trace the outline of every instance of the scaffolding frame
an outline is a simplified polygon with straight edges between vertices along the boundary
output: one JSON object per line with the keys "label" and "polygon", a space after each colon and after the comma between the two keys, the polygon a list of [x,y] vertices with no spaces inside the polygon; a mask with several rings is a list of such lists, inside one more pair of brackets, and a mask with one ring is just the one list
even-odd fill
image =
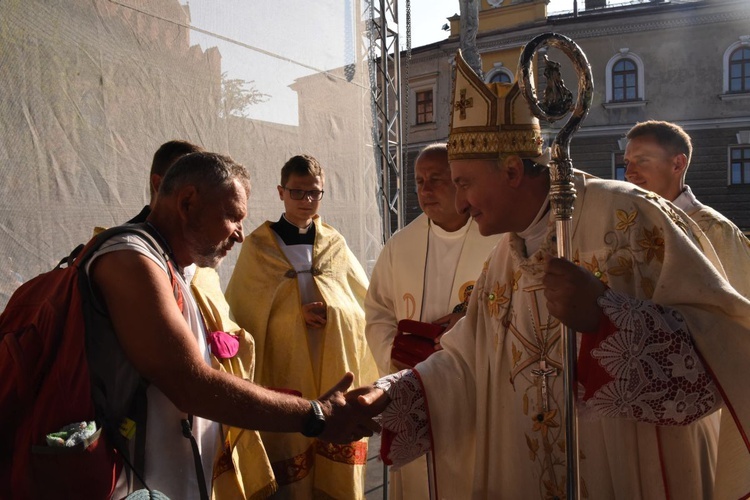
{"label": "scaffolding frame", "polygon": [[366,7],[369,12],[367,35],[368,39],[373,121],[373,142],[379,182],[378,197],[383,225],[383,242],[387,241],[394,232],[405,225],[405,169],[403,140],[404,130],[402,100],[400,43],[397,0],[366,0]]}

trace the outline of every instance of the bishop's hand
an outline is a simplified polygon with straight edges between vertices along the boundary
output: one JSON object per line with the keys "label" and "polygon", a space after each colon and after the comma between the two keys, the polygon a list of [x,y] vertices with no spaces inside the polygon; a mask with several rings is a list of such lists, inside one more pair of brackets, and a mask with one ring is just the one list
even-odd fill
{"label": "bishop's hand", "polygon": [[597,298],[603,294],[607,288],[593,273],[565,259],[549,257],[545,263],[543,282],[545,288],[544,292],[549,313],[558,319],[567,326],[578,332],[594,332],[598,328],[602,312],[597,302]]}
{"label": "bishop's hand", "polygon": [[335,443],[344,444],[360,440],[364,437],[372,436],[374,432],[380,432],[380,426],[371,419],[376,415],[371,408],[367,408],[357,401],[358,390],[346,392],[353,381],[353,374],[348,371],[340,381],[325,394],[319,398],[326,421],[325,429],[318,438]]}

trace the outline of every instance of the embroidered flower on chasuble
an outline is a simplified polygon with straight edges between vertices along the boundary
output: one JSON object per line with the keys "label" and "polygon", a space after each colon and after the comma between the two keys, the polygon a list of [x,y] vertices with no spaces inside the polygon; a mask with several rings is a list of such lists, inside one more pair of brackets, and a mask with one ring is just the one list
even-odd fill
{"label": "embroidered flower on chasuble", "polygon": [[608,268],[608,274],[615,276],[623,276],[633,274],[633,262],[632,258],[624,256],[618,256],[616,260],[617,260],[617,264]]}
{"label": "embroidered flower on chasuble", "polygon": [[576,250],[573,261],[576,265],[582,266],[591,273],[604,284],[608,284],[608,278],[606,274],[602,269],[596,256],[594,254],[589,262],[583,261],[580,260],[578,250]]}
{"label": "embroidered flower on chasuble", "polygon": [[637,242],[646,253],[646,263],[650,263],[655,258],[660,262],[664,262],[665,244],[661,228],[654,226],[652,230],[643,229],[642,238]]}
{"label": "embroidered flower on chasuble", "polygon": [[540,432],[544,438],[547,438],[549,429],[552,428],[559,428],[559,423],[554,419],[557,415],[557,409],[553,409],[544,413],[540,412],[532,417],[533,423],[532,431],[536,432]]}
{"label": "embroidered flower on chasuble", "polygon": [[529,450],[529,454],[530,460],[535,461],[537,458],[537,454],[539,450],[539,440],[536,438],[530,438],[527,433],[525,435],[527,446]]}
{"label": "embroidered flower on chasuble", "polygon": [[[544,481],[545,491],[545,500],[562,500],[566,498],[565,477],[560,477],[559,481],[546,480]],[[585,495],[583,491],[581,491],[582,498],[587,498],[588,495]]]}
{"label": "embroidered flower on chasuble", "polygon": [[638,212],[636,209],[631,212],[627,212],[618,208],[616,211],[616,216],[619,222],[615,225],[616,230],[625,232],[626,231],[635,224],[637,218]]}
{"label": "embroidered flower on chasuble", "polygon": [[676,225],[686,234],[689,234],[688,226],[682,218],[674,211],[672,207],[665,199],[653,192],[648,192],[645,196],[645,198],[655,202],[658,206],[670,219]]}
{"label": "embroidered flower on chasuble", "polygon": [[505,296],[507,285],[500,285],[499,282],[495,282],[490,292],[484,292],[487,304],[488,311],[491,317],[496,318],[499,316],[501,307],[509,302],[509,298]]}
{"label": "embroidered flower on chasuble", "polygon": [[[515,343],[511,343],[512,351],[512,365],[515,369],[523,356],[523,351],[517,348]],[[523,396],[526,397],[526,395]]]}
{"label": "embroidered flower on chasuble", "polygon": [[518,283],[519,283],[522,276],[522,272],[519,268],[514,274],[512,281],[512,290],[517,292],[518,288]]}

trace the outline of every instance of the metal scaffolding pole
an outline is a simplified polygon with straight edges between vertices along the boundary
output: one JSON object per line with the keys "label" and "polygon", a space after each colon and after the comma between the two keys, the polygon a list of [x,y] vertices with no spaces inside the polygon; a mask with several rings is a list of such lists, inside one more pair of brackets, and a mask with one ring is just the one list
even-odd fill
{"label": "metal scaffolding pole", "polygon": [[398,9],[397,0],[367,0],[367,7],[370,16],[368,30],[370,58],[370,71],[373,119],[373,139],[379,176],[378,195],[383,223],[383,240],[385,241],[398,229],[403,227],[405,220],[404,167],[402,119],[401,70],[398,19]]}

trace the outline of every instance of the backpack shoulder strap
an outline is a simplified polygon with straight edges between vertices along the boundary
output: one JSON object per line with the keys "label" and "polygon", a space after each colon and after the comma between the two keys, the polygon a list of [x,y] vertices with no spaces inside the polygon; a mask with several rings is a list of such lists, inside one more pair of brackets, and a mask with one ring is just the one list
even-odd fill
{"label": "backpack shoulder strap", "polygon": [[[146,223],[135,223],[131,224],[125,224],[107,229],[96,235],[84,246],[79,245],[72,253],[57,266],[59,267],[64,263],[69,266],[74,265],[81,269],[92,256],[107,241],[113,237],[122,234],[129,233],[137,235],[156,251],[162,264],[166,267],[175,299],[180,310],[184,310],[184,299],[176,277],[176,272],[169,253],[166,249],[166,242]],[[100,306],[97,294],[92,293],[96,307]],[[91,283],[87,279],[90,288]]]}

